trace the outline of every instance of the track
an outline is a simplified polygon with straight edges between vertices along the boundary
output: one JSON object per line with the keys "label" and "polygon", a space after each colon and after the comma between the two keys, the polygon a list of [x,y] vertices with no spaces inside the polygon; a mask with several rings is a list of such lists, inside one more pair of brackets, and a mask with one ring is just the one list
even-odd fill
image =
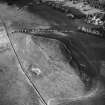
{"label": "track", "polygon": [[40,94],[37,88],[33,83],[30,78],[27,74],[24,69],[18,56],[15,50],[11,40],[10,36],[8,32],[7,26],[6,26],[4,21],[0,15],[0,18],[4,27],[7,34],[7,36],[9,40],[14,53],[16,56],[19,63],[21,67],[22,71],[30,82],[35,90],[40,99],[44,105],[48,105],[47,104],[43,98]]}

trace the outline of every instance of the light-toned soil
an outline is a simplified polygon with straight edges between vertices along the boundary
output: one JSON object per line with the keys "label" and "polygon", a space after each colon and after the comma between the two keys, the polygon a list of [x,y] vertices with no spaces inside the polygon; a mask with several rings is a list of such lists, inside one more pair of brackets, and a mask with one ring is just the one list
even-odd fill
{"label": "light-toned soil", "polygon": [[[77,75],[74,69],[71,67],[62,53],[60,49],[60,44],[59,42],[55,40],[51,40],[37,37],[32,40],[30,36],[23,34],[13,34],[11,38],[14,44],[14,46],[21,61],[23,66],[28,74],[31,78],[33,82],[36,86],[41,94],[48,103],[48,100],[51,98],[63,97],[61,98],[68,97],[73,98],[73,97],[77,98],[76,97],[84,95],[84,85],[80,79]],[[38,68],[42,71],[41,72],[39,75],[35,75],[37,74],[31,70],[30,65],[33,65],[34,68]]]}
{"label": "light-toned soil", "polygon": [[27,105],[25,104],[30,105],[34,105],[32,104],[38,105],[40,104],[38,100],[39,100],[37,95],[32,87],[32,86],[22,71],[22,70],[19,63],[18,62],[18,61],[12,49],[11,45],[7,36],[7,34],[4,27],[3,26],[2,22],[0,20],[0,105]]}

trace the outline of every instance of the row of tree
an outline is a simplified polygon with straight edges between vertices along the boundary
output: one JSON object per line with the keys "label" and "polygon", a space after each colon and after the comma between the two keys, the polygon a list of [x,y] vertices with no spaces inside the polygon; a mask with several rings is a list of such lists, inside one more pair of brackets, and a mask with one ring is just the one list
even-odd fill
{"label": "row of tree", "polygon": [[9,4],[7,5],[14,5],[12,4],[19,5],[24,5],[28,3],[29,2],[34,1],[32,0],[0,0],[0,2],[4,2]]}
{"label": "row of tree", "polygon": [[97,8],[105,8],[105,0],[86,0],[90,3],[89,4]]}

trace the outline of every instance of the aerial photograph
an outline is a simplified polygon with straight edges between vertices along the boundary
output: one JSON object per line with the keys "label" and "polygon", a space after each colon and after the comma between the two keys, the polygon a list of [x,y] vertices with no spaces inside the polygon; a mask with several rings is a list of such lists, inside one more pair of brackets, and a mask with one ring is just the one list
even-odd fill
{"label": "aerial photograph", "polygon": [[0,105],[105,105],[105,0],[0,0]]}

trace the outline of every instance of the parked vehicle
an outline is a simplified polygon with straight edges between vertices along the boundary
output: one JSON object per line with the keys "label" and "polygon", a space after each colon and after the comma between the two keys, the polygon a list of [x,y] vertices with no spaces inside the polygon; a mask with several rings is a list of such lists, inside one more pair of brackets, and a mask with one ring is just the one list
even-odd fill
{"label": "parked vehicle", "polygon": [[69,13],[70,12],[70,8],[66,6],[63,6],[62,4],[61,10],[66,13]]}
{"label": "parked vehicle", "polygon": [[89,5],[88,2],[84,2],[83,1],[84,5]]}
{"label": "parked vehicle", "polygon": [[36,4],[39,5],[42,3],[42,0],[39,0],[35,1]]}
{"label": "parked vehicle", "polygon": [[60,10],[62,7],[62,5],[57,3],[56,2],[55,8]]}
{"label": "parked vehicle", "polygon": [[51,5],[53,7],[55,7],[56,3],[52,2]]}
{"label": "parked vehicle", "polygon": [[75,19],[75,16],[72,14],[70,13],[66,15],[69,19]]}
{"label": "parked vehicle", "polygon": [[92,9],[90,8],[88,9],[83,9],[83,11],[88,11]]}
{"label": "parked vehicle", "polygon": [[45,4],[48,4],[46,5],[50,6],[52,5],[52,1],[46,1]]}

